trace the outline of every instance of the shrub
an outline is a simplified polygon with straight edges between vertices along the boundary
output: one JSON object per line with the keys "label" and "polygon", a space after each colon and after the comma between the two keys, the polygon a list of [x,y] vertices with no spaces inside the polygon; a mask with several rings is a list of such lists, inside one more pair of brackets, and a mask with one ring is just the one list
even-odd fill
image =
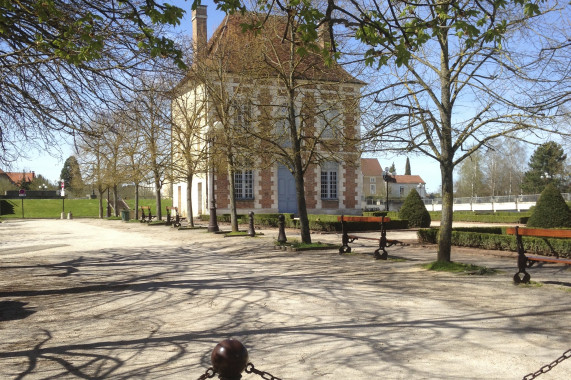
{"label": "shrub", "polygon": [[431,218],[429,213],[426,208],[420,196],[416,190],[412,189],[409,193],[402,206],[399,213],[399,218],[408,220],[409,227],[419,227],[424,228],[429,227],[431,222]]}
{"label": "shrub", "polygon": [[530,217],[527,224],[528,227],[554,228],[567,227],[571,227],[571,211],[567,205],[558,189],[550,183],[542,192]]}

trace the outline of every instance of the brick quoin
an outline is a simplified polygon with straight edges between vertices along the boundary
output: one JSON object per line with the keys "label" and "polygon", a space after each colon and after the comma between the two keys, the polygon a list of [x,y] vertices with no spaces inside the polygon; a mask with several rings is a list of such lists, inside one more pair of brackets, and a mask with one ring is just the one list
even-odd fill
{"label": "brick quoin", "polygon": [[317,182],[317,176],[315,170],[317,165],[309,165],[308,169],[305,174],[304,179],[304,184],[306,199],[306,207],[309,209],[313,209],[317,207],[317,197],[318,195],[315,189]]}
{"label": "brick quoin", "polygon": [[357,191],[356,193],[357,172],[356,167],[352,166],[345,165],[345,189],[344,193],[345,203],[345,208],[356,208],[356,201]]}
{"label": "brick quoin", "polygon": [[215,178],[216,182],[216,202],[217,208],[230,208],[229,197],[229,182],[227,174],[217,174]]}
{"label": "brick quoin", "polygon": [[272,171],[269,167],[260,171],[260,177],[261,187],[259,196],[261,200],[260,204],[262,208],[271,208],[273,203],[273,198],[272,187],[274,184],[273,180]]}

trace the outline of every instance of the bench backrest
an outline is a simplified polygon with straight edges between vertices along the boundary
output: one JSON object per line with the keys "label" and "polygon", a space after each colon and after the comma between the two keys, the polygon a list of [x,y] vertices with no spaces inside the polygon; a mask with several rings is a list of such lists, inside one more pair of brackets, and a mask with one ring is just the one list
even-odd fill
{"label": "bench backrest", "polygon": [[[517,228],[517,234],[521,236],[549,237],[560,238],[571,238],[571,229],[566,230],[554,229],[530,228]],[[516,235],[516,227],[510,227],[506,229],[506,234],[512,235]]]}
{"label": "bench backrest", "polygon": [[387,217],[379,217],[357,216],[340,216],[336,219],[339,221],[352,222],[375,222],[379,223],[386,222],[390,222],[391,219]]}

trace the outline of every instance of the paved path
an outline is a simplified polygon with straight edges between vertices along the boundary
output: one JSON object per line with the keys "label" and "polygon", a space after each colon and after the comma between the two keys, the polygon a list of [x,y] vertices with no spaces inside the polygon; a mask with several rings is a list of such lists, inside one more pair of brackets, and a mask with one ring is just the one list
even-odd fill
{"label": "paved path", "polygon": [[[504,272],[494,276],[471,276],[424,271],[419,265],[436,259],[435,246],[390,247],[389,254],[409,260],[374,261],[371,255],[375,242],[355,246],[356,255],[339,256],[335,251],[287,252],[272,249],[278,231],[265,229],[263,238],[225,238],[198,230],[179,231],[168,227],[98,220],[14,220],[0,224],[0,379],[197,379],[209,365],[210,352],[220,340],[230,337],[240,339],[249,350],[250,360],[256,367],[283,379],[518,379],[554,360],[571,347],[571,271],[560,265],[533,271],[532,278],[543,286],[513,286],[511,280],[516,266],[514,254],[500,254],[464,249],[453,249],[453,260],[490,266]],[[571,358],[538,379],[567,379],[571,371]],[[338,235],[314,235],[314,240],[341,242]],[[243,379],[261,378],[244,374]]]}

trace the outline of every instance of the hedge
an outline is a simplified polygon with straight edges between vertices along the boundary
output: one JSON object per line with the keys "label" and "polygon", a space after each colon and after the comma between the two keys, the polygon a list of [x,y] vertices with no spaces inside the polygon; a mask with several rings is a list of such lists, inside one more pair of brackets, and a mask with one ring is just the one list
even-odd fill
{"label": "hedge", "polygon": [[[492,250],[507,250],[517,252],[517,245],[515,236],[505,234],[505,228],[490,227],[492,228],[455,228],[452,232],[452,245]],[[550,256],[557,256],[567,258],[571,258],[571,239],[545,238],[524,236],[522,239],[526,252],[532,254]],[[420,229],[417,234],[420,242],[435,244],[438,242],[438,234],[439,230],[436,228]]]}
{"label": "hedge", "polygon": [[[503,223],[526,224],[531,214],[529,211],[516,213],[517,212],[489,212],[485,213],[476,211],[475,212],[469,211],[458,211],[453,213],[453,221],[492,223]],[[433,211],[429,212],[432,220],[441,220],[441,212],[437,211]]]}
{"label": "hedge", "polygon": [[[338,232],[342,230],[341,222],[336,219],[341,215],[321,214],[310,214],[308,217],[310,230],[325,232]],[[254,221],[256,225],[267,227],[278,227],[278,216],[281,214],[254,214]],[[372,222],[348,222],[348,227],[350,231],[375,231],[380,230],[380,223]],[[408,220],[400,220],[395,218],[386,224],[386,229],[408,229]],[[295,220],[293,214],[283,214],[285,217],[285,227],[290,228],[294,228],[299,227],[299,221]],[[230,214],[217,214],[217,221],[230,224]],[[241,224],[249,224],[249,215],[238,214],[238,222]],[[200,220],[209,221],[209,215],[202,215]]]}

